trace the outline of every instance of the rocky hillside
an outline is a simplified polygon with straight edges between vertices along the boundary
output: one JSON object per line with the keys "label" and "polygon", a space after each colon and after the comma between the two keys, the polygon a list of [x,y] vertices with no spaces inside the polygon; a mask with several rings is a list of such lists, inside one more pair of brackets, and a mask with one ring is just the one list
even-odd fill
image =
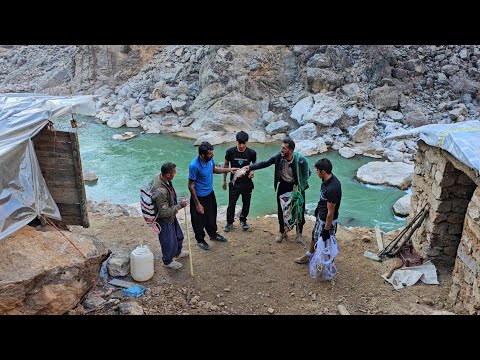
{"label": "rocky hillside", "polygon": [[141,46],[129,45],[107,46],[0,46],[0,92],[38,92],[52,94],[98,94],[98,117],[112,127],[141,127],[149,133],[170,132],[215,144],[233,140],[235,132],[241,129],[248,131],[253,141],[266,142],[281,138],[287,134],[298,141],[300,150],[307,154],[322,152],[331,146],[347,157],[357,153],[374,156],[385,156],[393,161],[411,162],[415,153],[415,144],[411,141],[384,141],[386,135],[430,123],[451,123],[477,118],[480,86],[480,46],[427,46],[345,45],[205,46],[195,45]]}

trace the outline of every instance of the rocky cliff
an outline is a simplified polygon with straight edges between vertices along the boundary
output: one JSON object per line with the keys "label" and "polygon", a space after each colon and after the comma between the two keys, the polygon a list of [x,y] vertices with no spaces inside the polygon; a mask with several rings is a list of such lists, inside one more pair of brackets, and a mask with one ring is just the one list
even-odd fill
{"label": "rocky cliff", "polygon": [[409,128],[431,123],[446,123],[462,121],[478,117],[480,50],[480,46],[340,45],[280,45],[258,46],[191,45],[140,46],[136,45],[36,46],[0,46],[0,92],[39,92],[53,94],[94,94],[98,96],[98,117],[112,127],[141,127],[149,133],[169,132],[214,143],[234,140],[234,134],[240,129],[249,131],[252,141],[267,142],[289,135],[299,142],[299,149],[308,154],[325,151],[328,146],[347,152],[384,156],[393,161],[412,162],[416,144],[406,141],[384,141],[385,136]]}

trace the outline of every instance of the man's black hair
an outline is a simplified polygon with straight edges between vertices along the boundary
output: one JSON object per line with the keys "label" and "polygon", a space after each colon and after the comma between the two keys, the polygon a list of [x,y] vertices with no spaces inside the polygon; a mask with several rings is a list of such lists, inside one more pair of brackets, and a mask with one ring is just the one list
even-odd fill
{"label": "man's black hair", "polygon": [[244,143],[248,142],[249,136],[246,132],[242,131],[241,131],[236,134],[236,140],[241,144],[246,144]]}
{"label": "man's black hair", "polygon": [[208,142],[202,142],[199,147],[199,151],[198,149],[199,155],[203,155],[207,156],[208,155],[208,151],[212,150],[215,148]]}
{"label": "man's black hair", "polygon": [[294,150],[295,148],[295,143],[292,139],[287,137],[283,141],[283,143],[287,144],[290,150]]}
{"label": "man's black hair", "polygon": [[331,161],[326,158],[322,158],[315,163],[315,169],[316,167],[319,171],[324,170],[327,174],[331,174],[333,167]]}
{"label": "man's black hair", "polygon": [[176,164],[175,164],[171,162],[166,162],[161,166],[161,170],[162,176],[164,176],[173,172],[173,171],[176,167]]}

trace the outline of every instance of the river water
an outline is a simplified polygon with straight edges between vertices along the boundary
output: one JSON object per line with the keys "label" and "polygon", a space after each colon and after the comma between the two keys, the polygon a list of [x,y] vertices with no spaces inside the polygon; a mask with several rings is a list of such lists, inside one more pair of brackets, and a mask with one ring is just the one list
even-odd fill
{"label": "river water", "polygon": [[[187,139],[168,134],[140,134],[141,129],[113,129],[98,122],[95,118],[83,117],[78,119],[79,126],[78,130],[83,171],[95,171],[99,180],[93,185],[86,184],[87,197],[97,201],[104,199],[110,199],[117,204],[131,204],[139,201],[139,189],[143,183],[149,180],[159,172],[162,162],[171,161],[177,165],[177,174],[173,182],[179,195],[188,194],[188,166],[192,159],[198,155],[198,147],[193,146],[194,139]],[[353,179],[359,167],[371,161],[379,160],[357,155],[350,159],[343,158],[335,150],[325,153],[308,157],[312,174],[309,180],[310,187],[306,192],[306,202],[312,206],[318,202],[321,182],[314,170],[314,162],[323,157],[329,158],[333,165],[333,173],[341,180],[343,194],[339,220],[343,226],[363,226],[374,227],[377,223],[383,231],[389,231],[405,225],[405,220],[398,218],[393,214],[392,204],[406,193],[395,188],[364,185]],[[273,175],[274,165],[255,172],[254,180],[255,187],[252,197],[250,217],[276,213],[276,203],[273,185]],[[251,143],[248,145],[257,151],[257,161],[267,160],[281,149],[281,141],[270,144]],[[228,191],[221,189],[223,174],[214,175],[214,188],[219,206],[228,205]],[[214,146],[214,161],[223,164],[226,149],[236,144],[230,143]],[[126,131],[134,131],[138,136],[125,142],[112,140],[113,134],[120,134]],[[58,129],[63,130],[60,122]],[[241,198],[236,204],[241,205]]]}

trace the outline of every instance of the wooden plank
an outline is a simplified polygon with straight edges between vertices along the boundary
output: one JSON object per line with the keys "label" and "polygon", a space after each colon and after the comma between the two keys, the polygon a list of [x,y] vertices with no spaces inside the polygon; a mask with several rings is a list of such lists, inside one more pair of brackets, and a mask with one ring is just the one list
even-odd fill
{"label": "wooden plank", "polygon": [[62,222],[68,225],[80,225],[80,227],[83,223],[83,222],[82,218],[78,217],[64,216],[62,216]]}
{"label": "wooden plank", "polygon": [[58,224],[71,225],[81,225],[85,227],[89,227],[88,213],[86,207],[86,196],[83,182],[83,178],[77,133],[49,130],[45,127],[39,134],[34,137],[33,141],[36,154],[41,170],[48,188],[60,211],[62,219]]}
{"label": "wooden plank", "polygon": [[49,168],[41,169],[42,174],[46,180],[47,178],[51,179],[54,178],[58,180],[63,180],[68,181],[68,179],[75,178],[75,183],[76,181],[75,173],[74,169],[68,168],[70,169],[57,169],[53,167],[54,168]]}
{"label": "wooden plank", "polygon": [[69,139],[69,132],[62,131],[52,130],[47,129],[47,127],[45,127],[35,136],[34,141],[36,141],[39,139],[49,139],[53,138],[64,139]]}
{"label": "wooden plank", "polygon": [[80,201],[79,195],[77,190],[72,188],[68,189],[61,189],[55,188],[51,188],[50,192],[56,203],[64,203],[68,204],[69,203],[78,204]]}
{"label": "wooden plank", "polygon": [[79,204],[73,204],[61,203],[57,203],[57,205],[61,211],[62,216],[75,216],[73,215],[79,216]]}
{"label": "wooden plank", "polygon": [[80,203],[80,207],[81,215],[83,219],[83,227],[89,227],[89,220],[87,206],[86,193],[83,178],[83,173],[80,152],[78,137],[78,133],[70,133],[70,138],[72,142],[72,151],[75,169],[77,174],[77,186]]}
{"label": "wooden plank", "polygon": [[49,189],[52,188],[56,187],[60,188],[65,187],[69,187],[76,186],[76,179],[72,177],[65,177],[57,178],[53,175],[49,176],[44,176],[46,182]]}
{"label": "wooden plank", "polygon": [[61,159],[73,159],[71,151],[70,152],[66,151],[59,151],[57,152],[49,150],[42,150],[36,149],[35,151],[38,159],[46,159],[50,158]]}
{"label": "wooden plank", "polygon": [[64,169],[72,168],[74,165],[74,159],[72,158],[47,158],[43,157],[45,158],[38,158],[40,164],[45,168],[61,168],[59,169],[66,168]]}
{"label": "wooden plank", "polygon": [[33,141],[35,145],[40,144],[52,144],[59,143],[66,144],[71,143],[69,136],[56,136],[48,134],[43,134],[38,138],[34,140]]}
{"label": "wooden plank", "polygon": [[71,143],[59,142],[54,143],[46,142],[43,142],[34,144],[35,151],[36,150],[44,151],[61,152],[71,152],[72,147]]}
{"label": "wooden plank", "polygon": [[378,224],[376,225],[375,226],[375,233],[377,244],[379,251],[382,251],[384,248],[382,232],[381,231]]}

